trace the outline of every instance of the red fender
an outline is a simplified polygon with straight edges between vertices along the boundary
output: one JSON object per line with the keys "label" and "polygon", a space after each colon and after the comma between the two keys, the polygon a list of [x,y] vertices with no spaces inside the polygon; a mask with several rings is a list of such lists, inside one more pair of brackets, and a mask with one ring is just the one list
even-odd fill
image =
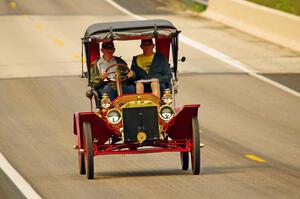
{"label": "red fender", "polygon": [[192,125],[191,125],[193,117],[197,117],[198,113],[198,108],[201,106],[198,104],[194,104],[190,105],[185,105],[181,107],[176,108],[176,112],[172,121],[168,127],[167,126],[166,133],[168,134],[170,138],[175,139],[191,139],[192,137]]}
{"label": "red fender", "polygon": [[100,145],[105,143],[114,133],[113,129],[108,128],[107,122],[102,119],[97,115],[93,112],[80,112],[78,113],[74,113],[73,124],[74,134],[77,135],[78,145],[79,148],[83,148],[82,144],[83,136],[83,122],[87,122],[91,123],[92,132],[93,138],[99,139],[97,140]]}

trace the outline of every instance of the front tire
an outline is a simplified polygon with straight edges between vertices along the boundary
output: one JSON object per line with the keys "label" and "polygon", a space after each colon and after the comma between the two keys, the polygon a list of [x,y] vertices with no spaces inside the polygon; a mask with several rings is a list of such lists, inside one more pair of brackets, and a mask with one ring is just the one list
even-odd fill
{"label": "front tire", "polygon": [[192,167],[192,171],[194,175],[199,175],[200,171],[200,140],[199,129],[199,125],[197,117],[193,117],[192,120],[192,146],[191,155]]}
{"label": "front tire", "polygon": [[78,150],[78,156],[79,170],[80,175],[82,175],[86,174],[85,165],[84,153],[81,153],[79,149]]}
{"label": "front tire", "polygon": [[94,177],[94,158],[93,145],[93,141],[91,128],[91,124],[87,122],[84,122],[83,125],[84,135],[84,139],[85,159],[86,171],[86,175],[88,179],[93,179]]}

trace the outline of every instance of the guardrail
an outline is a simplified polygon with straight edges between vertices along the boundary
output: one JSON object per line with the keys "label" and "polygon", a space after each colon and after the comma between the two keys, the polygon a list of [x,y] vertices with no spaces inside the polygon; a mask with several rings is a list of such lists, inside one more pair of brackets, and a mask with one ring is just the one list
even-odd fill
{"label": "guardrail", "polygon": [[207,9],[201,15],[230,26],[241,30],[256,36],[300,52],[300,17],[255,4],[247,1],[237,0],[209,0],[209,5]]}
{"label": "guardrail", "polygon": [[208,0],[192,0],[198,3],[202,4],[206,6],[208,6]]}

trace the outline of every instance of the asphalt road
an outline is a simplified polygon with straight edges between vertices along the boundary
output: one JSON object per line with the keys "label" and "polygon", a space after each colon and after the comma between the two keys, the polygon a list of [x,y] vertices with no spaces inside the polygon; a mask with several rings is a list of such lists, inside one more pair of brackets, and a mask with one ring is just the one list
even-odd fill
{"label": "asphalt road", "polygon": [[[300,116],[300,99],[260,80],[239,71],[231,66],[192,48],[184,44],[180,45],[180,54],[189,57],[186,62],[180,64],[180,91],[177,97],[177,104],[201,103],[199,114],[202,141],[206,146],[201,153],[203,160],[202,175],[196,176],[180,170],[179,154],[172,153],[95,157],[95,180],[87,181],[85,177],[78,174],[77,153],[72,148],[77,139],[72,133],[72,112],[89,110],[89,103],[85,96],[86,80],[80,78],[80,38],[88,25],[97,22],[124,20],[133,20],[133,18],[121,12],[104,1],[96,0],[87,2],[78,0],[53,1],[49,0],[39,1],[35,0],[11,1],[0,1],[0,79],[0,151],[15,168],[43,198],[299,198],[300,176]],[[133,12],[147,18],[161,18],[170,19],[182,30],[185,35],[220,51],[248,65],[256,71],[295,89],[299,89],[300,54],[269,43],[211,21],[183,13],[175,13],[165,7],[162,1],[145,1],[147,6],[138,6],[140,1],[128,1],[116,0],[123,6]],[[4,173],[0,171],[0,198],[20,198],[24,197],[8,179]],[[141,51],[137,43],[117,43],[117,54],[122,55],[130,64],[131,56]],[[248,153],[267,161],[262,163],[246,158]]]}

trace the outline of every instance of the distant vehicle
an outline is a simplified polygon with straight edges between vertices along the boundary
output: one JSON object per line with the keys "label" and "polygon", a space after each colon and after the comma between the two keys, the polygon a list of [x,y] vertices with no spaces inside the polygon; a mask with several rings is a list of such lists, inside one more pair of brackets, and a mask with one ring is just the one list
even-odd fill
{"label": "distant vehicle", "polygon": [[[107,95],[100,96],[98,92],[91,87],[88,88],[87,95],[91,103],[91,112],[74,112],[74,133],[77,137],[77,144],[73,147],[78,150],[79,174],[86,174],[88,179],[94,179],[94,156],[99,155],[128,154],[135,154],[165,152],[179,152],[182,170],[188,170],[189,166],[189,152],[191,155],[192,174],[198,175],[200,171],[200,142],[198,118],[198,112],[199,104],[186,105],[179,107],[175,107],[175,103],[176,85],[178,80],[177,73],[178,53],[178,37],[180,33],[171,22],[164,20],[144,20],[140,21],[134,21],[103,23],[94,24],[88,27],[82,40],[83,45],[85,49],[87,68],[86,76],[90,82],[90,71],[91,63],[100,56],[99,47],[101,43],[106,41],[129,40],[137,40],[155,38],[156,51],[162,54],[169,60],[170,48],[172,51],[172,79],[170,83],[170,88],[165,90],[161,99],[155,96],[151,93],[137,94],[122,94],[121,89],[118,89],[118,97],[111,102]],[[117,84],[117,88],[122,88],[121,86],[124,75],[116,72],[114,78]],[[115,65],[110,67],[125,68],[125,74],[128,70],[127,66]],[[97,111],[93,111],[93,103],[94,101]],[[185,57],[180,60],[184,61]]]}

